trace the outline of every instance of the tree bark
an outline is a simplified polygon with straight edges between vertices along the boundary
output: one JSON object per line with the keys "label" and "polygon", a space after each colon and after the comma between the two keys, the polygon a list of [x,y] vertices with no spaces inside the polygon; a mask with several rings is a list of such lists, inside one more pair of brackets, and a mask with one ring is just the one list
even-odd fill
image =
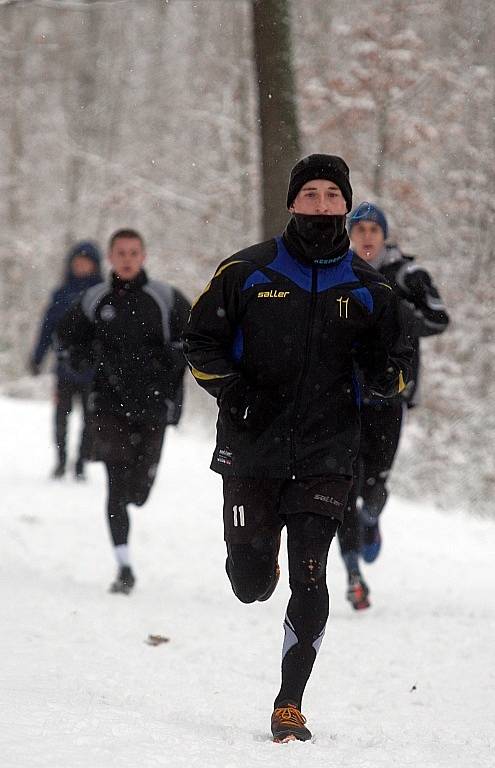
{"label": "tree bark", "polygon": [[253,34],[259,101],[259,124],[261,148],[262,208],[262,219],[263,237],[267,239],[280,232],[287,222],[286,193],[290,169],[300,156],[299,136],[290,37],[290,18],[287,0],[253,0]]}
{"label": "tree bark", "polygon": [[380,202],[383,195],[386,166],[388,160],[389,148],[389,138],[388,134],[389,128],[389,106],[388,99],[386,98],[378,105],[377,114],[377,152],[374,170],[373,181],[373,191],[375,199]]}

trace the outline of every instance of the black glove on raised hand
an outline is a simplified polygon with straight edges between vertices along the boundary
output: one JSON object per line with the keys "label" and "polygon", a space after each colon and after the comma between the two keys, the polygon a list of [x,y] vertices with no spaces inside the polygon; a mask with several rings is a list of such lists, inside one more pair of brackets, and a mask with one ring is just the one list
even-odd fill
{"label": "black glove on raised hand", "polygon": [[402,288],[407,298],[409,298],[415,303],[422,303],[429,292],[431,288],[431,278],[426,270],[416,268],[412,271],[408,271],[406,270],[400,279],[399,284]]}

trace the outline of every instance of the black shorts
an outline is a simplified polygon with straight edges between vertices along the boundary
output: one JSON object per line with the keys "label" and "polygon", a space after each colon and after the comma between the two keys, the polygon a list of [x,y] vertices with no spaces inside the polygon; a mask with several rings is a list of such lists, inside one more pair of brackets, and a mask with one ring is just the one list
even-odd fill
{"label": "black shorts", "polygon": [[256,536],[269,537],[279,532],[285,524],[287,515],[303,513],[330,517],[342,523],[348,494],[352,483],[352,478],[340,475],[319,477],[310,477],[299,480],[289,480],[223,477],[224,499],[224,538],[226,542],[234,544],[251,542]]}
{"label": "black shorts", "polygon": [[140,465],[147,466],[158,464],[162,448],[166,423],[162,420],[154,422],[137,422],[112,414],[97,413],[91,415],[91,460],[96,461],[102,461],[108,464],[117,464],[131,467]]}

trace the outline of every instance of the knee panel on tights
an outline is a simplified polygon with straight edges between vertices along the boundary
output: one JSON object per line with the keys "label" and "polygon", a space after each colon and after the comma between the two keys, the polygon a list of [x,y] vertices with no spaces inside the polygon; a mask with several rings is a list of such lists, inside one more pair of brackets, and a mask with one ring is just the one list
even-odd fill
{"label": "knee panel on tights", "polygon": [[318,515],[295,515],[288,519],[288,539],[290,583],[292,588],[299,584],[307,588],[315,585],[322,581],[325,582],[328,551],[332,539],[335,534],[339,524],[338,520]]}
{"label": "knee panel on tights", "polygon": [[299,583],[307,587],[313,586],[325,578],[326,566],[326,557],[323,559],[302,553],[294,558],[291,565],[291,571],[290,575],[291,585],[295,583]]}

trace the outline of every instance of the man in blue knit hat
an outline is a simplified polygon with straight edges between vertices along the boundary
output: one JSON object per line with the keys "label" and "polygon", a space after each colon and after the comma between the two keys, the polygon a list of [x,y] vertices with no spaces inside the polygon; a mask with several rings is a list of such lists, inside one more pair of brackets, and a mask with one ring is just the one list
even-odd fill
{"label": "man in blue knit hat", "polygon": [[417,405],[420,361],[419,338],[439,334],[446,329],[449,319],[439,293],[427,271],[416,263],[414,257],[403,254],[397,246],[384,244],[388,236],[388,224],[384,212],[373,203],[363,202],[350,215],[347,225],[353,252],[384,275],[399,299],[403,317],[414,352],[412,382],[400,395],[386,399],[370,391],[365,382],[361,380],[361,433],[359,454],[355,466],[355,474],[344,521],[338,533],[343,559],[347,569],[349,583],[347,597],[356,610],[369,607],[369,589],[360,572],[359,556],[367,563],[375,561],[380,551],[381,541],[379,517],[385,506],[388,494],[387,482],[398,447],[401,430],[404,420],[404,408]]}
{"label": "man in blue knit hat", "polygon": [[[71,247],[66,257],[66,270],[63,283],[53,293],[50,303],[43,316],[36,344],[29,362],[29,369],[34,376],[40,373],[42,361],[50,348],[58,352],[55,330],[58,322],[77,298],[86,290],[102,280],[100,268],[101,255],[97,246],[89,241],[81,241]],[[67,421],[75,399],[80,399],[83,411],[84,422],[81,437],[78,456],[74,470],[76,479],[84,479],[84,463],[89,453],[89,432],[87,424],[88,400],[93,371],[81,373],[74,371],[62,357],[58,356],[56,367],[55,412],[55,439],[57,451],[57,462],[51,477],[60,478],[65,474],[67,453]]]}

